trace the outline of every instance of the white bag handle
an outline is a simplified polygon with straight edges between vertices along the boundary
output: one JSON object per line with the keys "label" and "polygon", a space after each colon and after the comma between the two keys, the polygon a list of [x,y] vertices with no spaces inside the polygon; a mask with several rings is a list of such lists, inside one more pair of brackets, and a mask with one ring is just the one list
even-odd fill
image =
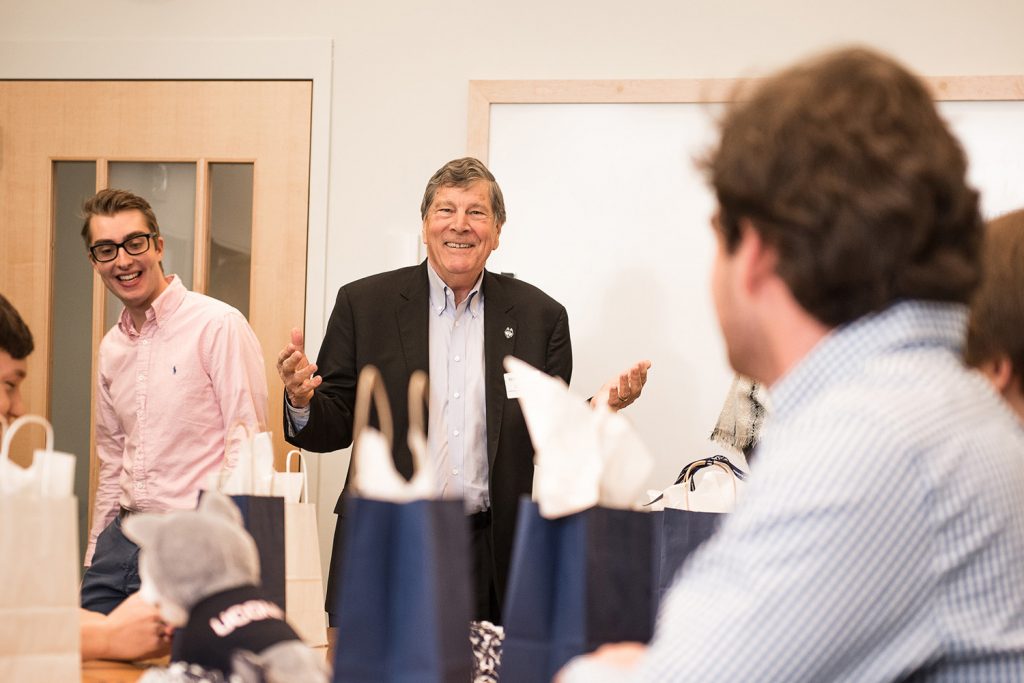
{"label": "white bag handle", "polygon": [[45,451],[52,451],[53,447],[54,435],[52,426],[49,421],[42,417],[37,415],[23,415],[10,424],[3,434],[2,444],[0,444],[0,458],[5,459],[9,459],[9,452],[10,444],[13,439],[14,434],[25,424],[37,424],[44,427],[46,434],[46,440]]}
{"label": "white bag handle", "polygon": [[429,383],[428,376],[423,370],[417,370],[411,375],[408,387],[408,395],[409,426],[407,433],[407,442],[413,459],[413,480],[419,480],[425,477],[433,478],[427,467],[428,461],[426,431],[426,413],[425,408],[429,408]]}
{"label": "white bag handle", "polygon": [[[8,468],[10,446],[15,433],[25,424],[36,424],[44,427],[46,435],[45,452],[53,452],[54,435],[52,425],[45,418],[35,415],[24,415],[14,420],[3,433],[3,437],[0,443],[0,473],[6,472]],[[49,484],[50,467],[40,468],[44,478],[41,482],[42,490],[48,490]]]}
{"label": "white bag handle", "polygon": [[293,449],[286,454],[286,468],[285,472],[289,474],[292,473],[291,469],[292,455],[298,455],[300,460],[303,485],[302,497],[299,501],[309,503],[307,464],[303,453],[299,450]]}
{"label": "white bag handle", "polygon": [[[350,473],[351,491],[362,497],[399,503],[436,497],[433,470],[428,466],[427,446],[424,429],[424,408],[429,398],[426,374],[420,370],[412,375],[409,387],[409,403],[410,421],[408,439],[412,462],[412,477],[407,481],[396,469],[393,458],[393,435],[391,415],[383,382],[374,366],[365,366],[360,374],[357,390],[355,417],[355,439]],[[375,402],[383,432],[366,427],[370,401]]]}

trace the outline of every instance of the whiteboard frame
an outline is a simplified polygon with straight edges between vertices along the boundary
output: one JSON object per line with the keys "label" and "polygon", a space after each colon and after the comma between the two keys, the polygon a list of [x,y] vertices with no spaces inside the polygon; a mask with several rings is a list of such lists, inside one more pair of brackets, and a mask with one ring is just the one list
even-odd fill
{"label": "whiteboard frame", "polygon": [[[487,164],[490,144],[490,108],[492,104],[683,103],[720,103],[732,101],[743,86],[755,84],[763,79],[650,79],[646,80],[470,80],[468,91],[467,153]],[[922,79],[930,89],[937,101],[1024,101],[1024,75],[1003,75],[999,76],[962,76],[926,77]]]}
{"label": "whiteboard frame", "polygon": [[[474,80],[469,82],[468,102],[467,153],[489,164],[492,104],[727,104],[742,96],[765,79],[679,79],[675,80]],[[1024,102],[1024,75],[960,76],[921,78],[938,102]],[[655,470],[648,484],[656,484],[658,472],[664,469],[664,458],[656,458]]]}

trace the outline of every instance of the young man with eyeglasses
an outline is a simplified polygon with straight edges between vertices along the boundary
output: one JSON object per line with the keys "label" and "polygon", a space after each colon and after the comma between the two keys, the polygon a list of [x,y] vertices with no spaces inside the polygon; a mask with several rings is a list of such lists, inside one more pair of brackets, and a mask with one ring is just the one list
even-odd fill
{"label": "young man with eyeglasses", "polygon": [[198,490],[238,450],[241,431],[233,428],[242,423],[252,432],[267,427],[267,389],[261,346],[243,315],[234,308],[218,300],[187,290],[177,275],[164,275],[161,262],[165,245],[155,216],[147,200],[126,191],[110,189],[101,191],[84,203],[82,233],[92,265],[110,291],[125,305],[118,322],[104,337],[98,357],[96,439],[100,470],[82,588],[82,607],[107,614],[139,587],[137,564],[138,548],[121,534],[120,519],[134,512],[157,512],[194,507]]}

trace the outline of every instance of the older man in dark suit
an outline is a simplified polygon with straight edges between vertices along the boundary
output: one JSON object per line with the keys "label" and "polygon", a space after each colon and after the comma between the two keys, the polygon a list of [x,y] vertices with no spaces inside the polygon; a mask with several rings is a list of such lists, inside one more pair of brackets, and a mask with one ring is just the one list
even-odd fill
{"label": "older man in dark suit", "polygon": [[[476,580],[475,617],[500,624],[501,600],[507,583],[518,498],[532,490],[533,450],[520,407],[506,387],[502,359],[509,354],[569,383],[573,366],[566,308],[532,285],[484,270],[487,258],[497,246],[506,215],[501,190],[489,170],[477,159],[465,158],[446,163],[428,182],[421,206],[422,235],[429,257],[421,264],[361,279],[340,288],[316,365],[306,359],[301,332],[293,330],[291,342],[279,354],[278,367],[285,389],[288,442],[309,450],[323,452],[347,447],[352,441],[355,388],[360,369],[371,364],[379,368],[391,399],[395,423],[394,456],[397,469],[408,477],[413,466],[406,440],[408,409],[405,399],[409,376],[418,369],[430,375],[428,446],[442,496],[464,498],[471,523]],[[615,410],[630,404],[641,392],[650,363],[643,360],[605,385],[597,395]],[[327,598],[328,612],[334,607],[335,567],[339,560],[343,525],[339,517]],[[343,492],[335,512],[342,513]]]}

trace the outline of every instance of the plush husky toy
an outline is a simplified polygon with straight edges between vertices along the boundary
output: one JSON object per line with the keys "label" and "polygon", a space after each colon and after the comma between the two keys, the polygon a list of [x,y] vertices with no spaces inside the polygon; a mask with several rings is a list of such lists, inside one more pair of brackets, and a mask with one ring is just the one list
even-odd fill
{"label": "plush husky toy", "polygon": [[324,656],[306,647],[285,620],[281,609],[261,594],[259,561],[254,541],[243,527],[239,510],[229,498],[216,492],[205,493],[196,511],[181,511],[160,515],[138,514],[124,520],[124,533],[140,547],[139,566],[143,598],[158,606],[164,621],[176,628],[172,652],[172,666],[164,673],[145,676],[143,681],[195,680],[279,683],[297,681],[317,683],[329,680]]}

